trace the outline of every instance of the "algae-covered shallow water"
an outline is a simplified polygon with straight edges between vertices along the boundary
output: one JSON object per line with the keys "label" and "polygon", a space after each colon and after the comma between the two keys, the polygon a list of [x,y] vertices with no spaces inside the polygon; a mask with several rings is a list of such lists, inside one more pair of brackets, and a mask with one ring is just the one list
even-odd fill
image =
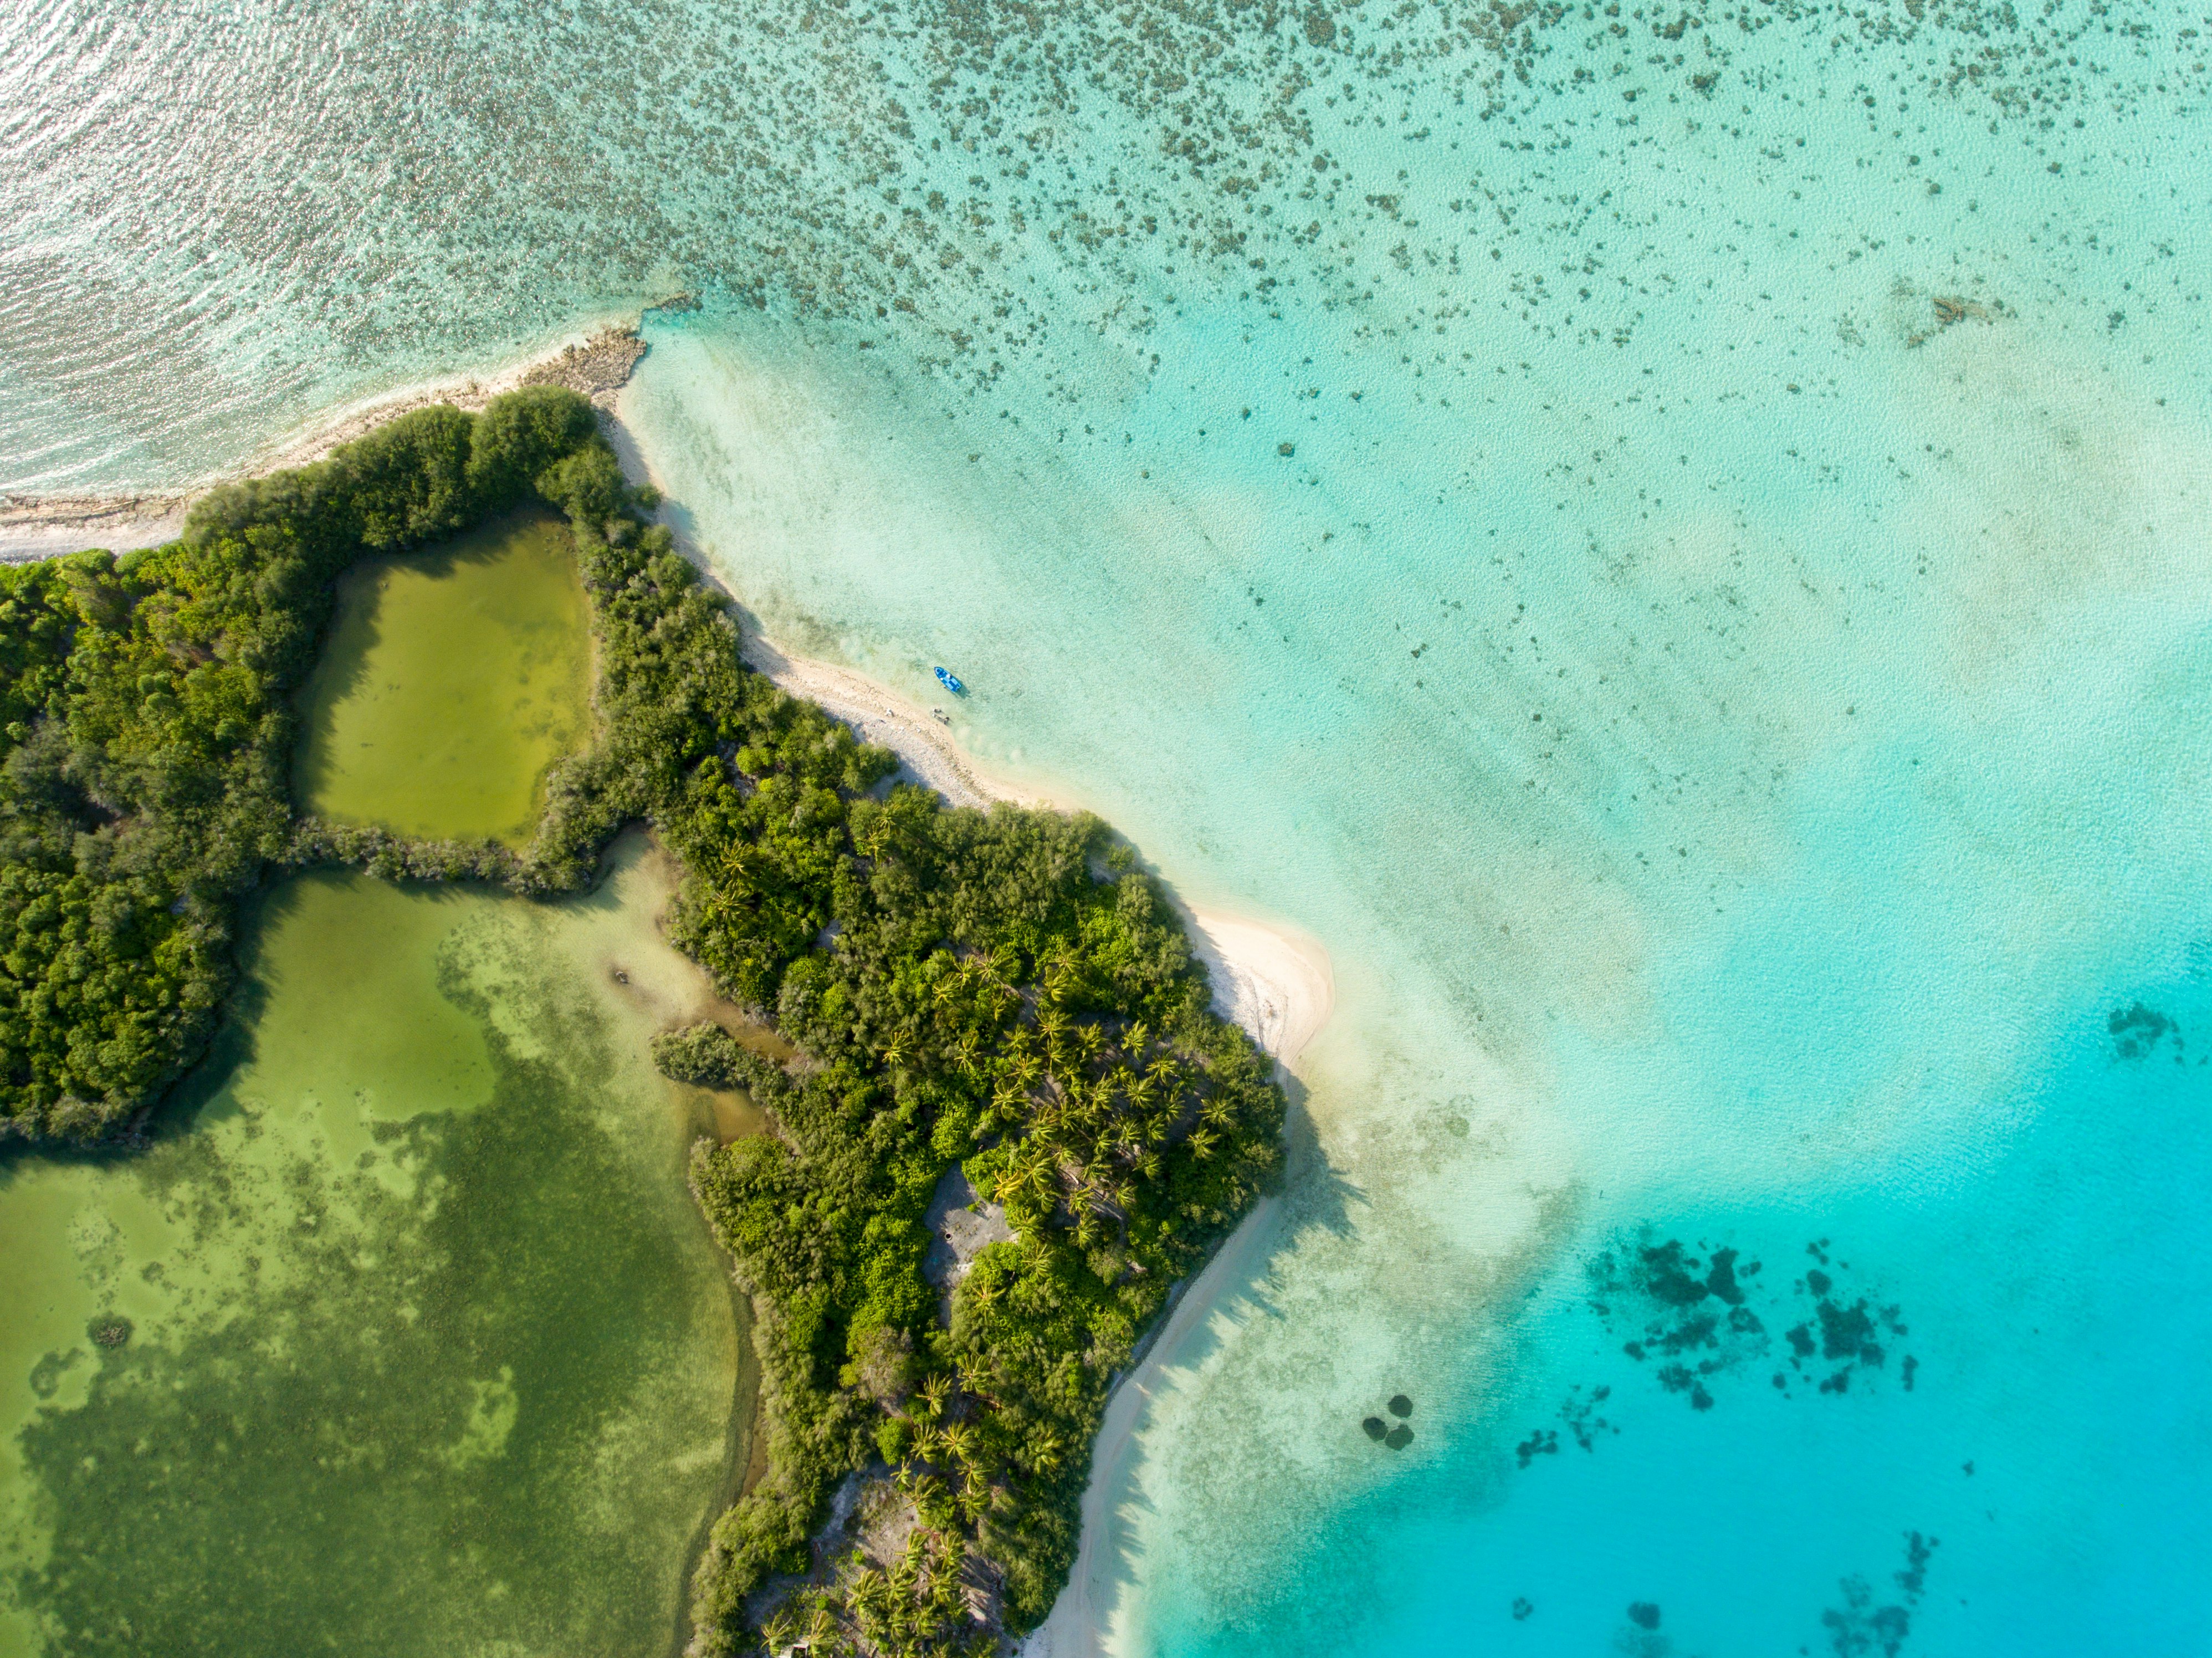
{"label": "algae-covered shallow water", "polygon": [[726,1272],[683,1183],[683,1157],[706,1102],[656,1076],[644,1054],[652,1031],[710,1005],[708,988],[653,927],[668,871],[642,839],[629,840],[592,896],[546,908],[479,891],[401,889],[356,874],[309,875],[282,884],[263,902],[238,1019],[144,1155],[111,1162],[14,1156],[0,1167],[0,1257],[8,1263],[7,1316],[0,1320],[0,1652],[12,1658],[374,1652],[384,1655],[653,1654],[673,1643],[687,1551],[739,1457],[745,1350]]}
{"label": "algae-covered shallow water", "polygon": [[425,553],[362,561],[341,578],[337,611],[320,661],[307,689],[297,780],[305,809],[339,821],[383,824],[410,837],[525,841],[542,810],[546,768],[584,744],[589,721],[590,640],[585,597],[567,526],[545,515],[526,515],[486,527]]}

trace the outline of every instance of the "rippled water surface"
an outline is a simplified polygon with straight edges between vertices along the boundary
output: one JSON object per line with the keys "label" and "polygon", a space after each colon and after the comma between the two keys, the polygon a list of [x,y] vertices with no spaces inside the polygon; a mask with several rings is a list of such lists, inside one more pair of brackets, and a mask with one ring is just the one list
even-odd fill
{"label": "rippled water surface", "polygon": [[[654,312],[624,416],[688,531],[772,633],[927,697],[939,661],[968,679],[963,740],[1099,805],[1190,893],[1297,921],[1335,957],[1339,1017],[1306,1059],[1302,1169],[1261,1269],[1171,1361],[1115,1487],[1122,1501],[1098,1589],[1120,1650],[1753,1654],[2186,1650],[2204,1625],[2206,1214],[2208,632],[2206,17],[2131,3],[1574,6],[714,6],[633,1],[593,7],[14,6],[0,32],[11,100],[0,118],[0,483],[47,491],[178,482],[224,468],[317,410],[431,373],[487,365],[601,316],[694,292],[698,308]],[[1394,1451],[1361,1427],[1403,1391],[1413,1438]]]}

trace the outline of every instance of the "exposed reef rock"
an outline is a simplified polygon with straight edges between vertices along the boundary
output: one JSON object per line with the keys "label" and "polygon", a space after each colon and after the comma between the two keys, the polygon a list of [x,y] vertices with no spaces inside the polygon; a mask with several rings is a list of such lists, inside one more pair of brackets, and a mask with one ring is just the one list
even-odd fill
{"label": "exposed reef rock", "polygon": [[567,346],[558,355],[535,363],[520,377],[522,385],[552,384],[564,386],[601,404],[627,383],[637,362],[646,355],[649,347],[633,327],[605,329],[580,345]]}

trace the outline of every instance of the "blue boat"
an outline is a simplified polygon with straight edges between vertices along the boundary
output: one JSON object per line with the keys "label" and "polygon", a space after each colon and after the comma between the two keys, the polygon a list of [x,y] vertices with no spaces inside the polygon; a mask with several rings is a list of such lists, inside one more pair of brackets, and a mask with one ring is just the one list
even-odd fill
{"label": "blue boat", "polygon": [[934,671],[937,677],[944,687],[955,695],[964,696],[968,694],[963,681],[942,666],[937,666]]}

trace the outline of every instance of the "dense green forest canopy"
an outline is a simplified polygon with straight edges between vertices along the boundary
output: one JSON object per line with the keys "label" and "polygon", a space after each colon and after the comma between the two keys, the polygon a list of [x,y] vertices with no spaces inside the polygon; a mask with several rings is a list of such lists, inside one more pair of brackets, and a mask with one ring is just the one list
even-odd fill
{"label": "dense green forest canopy", "polygon": [[[978,1654],[1041,1620],[1071,1567],[1091,1447],[1110,1385],[1171,1293],[1277,1173],[1284,1100],[1261,1053],[1210,1011],[1208,986],[1162,895],[1095,818],[1016,809],[957,810],[891,778],[895,759],[741,665],[736,623],[629,488],[580,398],[537,387],[471,416],[441,408],[404,417],[317,466],[216,492],[196,507],[182,541],[118,559],[94,553],[8,573],[0,616],[0,917],[5,1126],[16,1133],[92,1139],[143,1111],[204,1048],[230,978],[234,907],[266,865],[355,860],[390,877],[489,878],[530,895],[580,886],[621,825],[648,821],[684,870],[671,924],[675,941],[799,1050],[778,1066],[710,1024],[663,1035],[654,1056],[678,1079],[749,1090],[772,1122],[767,1135],[695,1151],[691,1182],[757,1310],[767,1474],[715,1523],[697,1575],[692,1653],[708,1658],[806,1643],[812,1652]],[[534,499],[566,513],[579,551],[599,651],[595,743],[550,777],[546,817],[527,848],[426,844],[297,817],[287,790],[292,701],[328,617],[331,578],[363,551],[408,549]],[[1012,1236],[983,1248],[947,1297],[924,1274],[931,1197],[956,1164],[1003,1212]],[[837,1484],[857,1475],[875,1492],[871,1548],[829,1547],[821,1527]]]}
{"label": "dense green forest canopy", "polygon": [[503,399],[479,417],[439,407],[399,419],[319,465],[216,491],[196,506],[180,541],[118,557],[97,551],[0,570],[0,1134],[87,1141],[112,1133],[152,1102],[204,1050],[231,982],[234,904],[269,861],[288,856],[295,829],[287,778],[295,717],[291,702],[329,616],[333,576],[363,552],[408,549],[541,495],[565,504],[590,469],[581,459],[599,440],[590,407],[571,395],[535,390]]}

